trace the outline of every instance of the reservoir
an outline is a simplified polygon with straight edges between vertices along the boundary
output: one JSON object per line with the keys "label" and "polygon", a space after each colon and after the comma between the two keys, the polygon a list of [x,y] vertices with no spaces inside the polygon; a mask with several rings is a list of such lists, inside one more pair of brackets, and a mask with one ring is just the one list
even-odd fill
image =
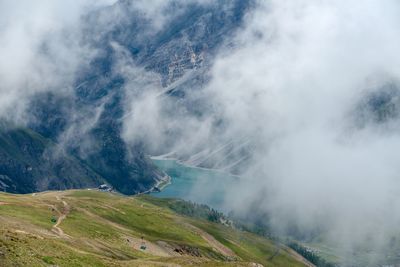
{"label": "reservoir", "polygon": [[177,160],[163,159],[153,159],[154,164],[171,177],[171,184],[167,186],[160,192],[154,192],[150,194],[156,197],[180,198],[185,200],[189,200],[194,202],[208,205],[219,210],[224,211],[224,200],[226,189],[233,183],[239,179],[237,176],[225,173],[220,171],[187,166],[176,161]]}

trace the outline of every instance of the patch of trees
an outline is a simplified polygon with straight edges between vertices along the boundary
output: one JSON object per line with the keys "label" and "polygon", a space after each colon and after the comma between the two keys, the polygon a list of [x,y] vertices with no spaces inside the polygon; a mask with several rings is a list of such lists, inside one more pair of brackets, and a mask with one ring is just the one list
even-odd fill
{"label": "patch of trees", "polygon": [[178,213],[184,215],[191,217],[199,218],[208,220],[208,221],[220,223],[226,220],[224,214],[204,204],[198,204],[190,201],[176,200],[174,201],[169,202],[169,208]]}
{"label": "patch of trees", "polygon": [[314,251],[297,243],[293,242],[292,242],[287,245],[301,255],[310,262],[314,264],[319,267],[337,267],[337,265],[332,263],[327,262],[326,260],[322,258]]}

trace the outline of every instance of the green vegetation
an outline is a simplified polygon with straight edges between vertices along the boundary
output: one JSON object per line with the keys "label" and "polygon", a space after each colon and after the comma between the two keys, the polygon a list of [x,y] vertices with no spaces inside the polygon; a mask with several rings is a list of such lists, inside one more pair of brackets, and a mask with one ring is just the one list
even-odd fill
{"label": "green vegetation", "polygon": [[[293,257],[293,251],[286,247],[276,244],[265,238],[247,232],[235,230],[229,226],[212,222],[222,215],[205,206],[173,200],[178,205],[168,205],[172,200],[166,201],[146,196],[129,197],[89,190],[48,192],[32,195],[16,195],[0,193],[0,266],[164,266],[168,264],[174,266],[252,266],[256,263],[266,266],[304,266],[299,260]],[[54,215],[57,219],[56,223],[51,221]],[[144,241],[146,249],[140,249]],[[176,212],[185,213],[185,217]]]}
{"label": "green vegetation", "polygon": [[316,252],[309,248],[302,246],[302,245],[295,242],[291,242],[290,244],[289,242],[289,247],[293,249],[305,258],[317,266],[322,267],[334,267],[338,265],[336,265],[328,262],[317,254]]}
{"label": "green vegetation", "polygon": [[156,205],[166,207],[170,209],[179,214],[191,217],[208,220],[209,221],[219,223],[223,221],[228,221],[224,214],[215,210],[204,204],[199,204],[189,201],[178,199],[164,198],[142,197],[147,201]]}

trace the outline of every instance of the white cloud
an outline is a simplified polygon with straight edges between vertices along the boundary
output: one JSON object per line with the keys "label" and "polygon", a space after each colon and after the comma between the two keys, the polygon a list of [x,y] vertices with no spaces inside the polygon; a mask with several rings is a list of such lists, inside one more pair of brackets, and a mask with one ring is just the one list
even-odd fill
{"label": "white cloud", "polygon": [[0,117],[10,117],[10,109],[13,109],[12,119],[19,119],[25,108],[26,102],[36,92],[47,90],[61,90],[67,88],[71,85],[74,73],[79,65],[91,56],[92,52],[84,45],[80,43],[81,34],[80,23],[80,18],[86,12],[102,4],[110,4],[114,1],[99,1],[88,0],[71,2],[42,0],[38,1],[12,1],[2,0],[0,4],[0,56],[1,60],[0,65]]}
{"label": "white cloud", "polygon": [[[259,1],[259,6],[248,19],[246,27],[237,37],[237,47],[217,59],[213,69],[213,78],[207,90],[214,96],[224,115],[232,126],[229,130],[231,134],[255,136],[258,149],[249,176],[233,190],[227,200],[227,205],[247,209],[249,204],[267,189],[265,201],[259,208],[270,213],[278,227],[295,220],[301,225],[313,228],[322,220],[329,218],[330,233],[336,233],[335,240],[358,242],[372,233],[377,240],[381,233],[393,231],[392,226],[400,222],[397,209],[400,204],[399,166],[396,161],[400,143],[400,136],[397,132],[383,133],[370,126],[363,130],[355,130],[348,126],[353,123],[348,115],[361,100],[366,89],[371,87],[371,77],[390,78],[395,80],[400,78],[400,55],[397,51],[400,44],[399,25],[400,4],[395,1],[277,1]],[[245,203],[241,198],[250,200]]]}

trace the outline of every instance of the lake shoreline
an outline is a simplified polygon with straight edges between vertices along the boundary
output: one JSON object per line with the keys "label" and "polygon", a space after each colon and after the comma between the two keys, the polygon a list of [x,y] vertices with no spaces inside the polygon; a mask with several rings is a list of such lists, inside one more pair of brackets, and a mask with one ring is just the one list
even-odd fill
{"label": "lake shoreline", "polygon": [[165,157],[153,157],[151,158],[156,166],[167,175],[171,177],[172,181],[165,186],[160,191],[156,190],[149,192],[152,196],[163,198],[178,198],[210,206],[219,210],[225,211],[224,205],[224,201],[227,190],[231,185],[237,183],[239,177],[230,175],[229,173],[215,170],[189,166],[178,160],[170,157],[169,158]]}
{"label": "lake shoreline", "polygon": [[196,166],[189,164],[188,163],[177,158],[171,157],[165,157],[165,155],[161,155],[159,156],[150,156],[150,159],[153,160],[170,161],[174,161],[178,164],[183,166],[184,167],[202,170],[209,171],[217,172],[218,173],[228,175],[239,179],[242,178],[240,175],[230,173],[226,171],[220,169],[216,169],[203,167]]}
{"label": "lake shoreline", "polygon": [[161,179],[157,181],[157,183],[148,190],[143,192],[138,193],[138,195],[145,194],[155,193],[160,192],[166,187],[171,184],[172,184],[172,179],[169,175],[164,172],[166,174]]}

